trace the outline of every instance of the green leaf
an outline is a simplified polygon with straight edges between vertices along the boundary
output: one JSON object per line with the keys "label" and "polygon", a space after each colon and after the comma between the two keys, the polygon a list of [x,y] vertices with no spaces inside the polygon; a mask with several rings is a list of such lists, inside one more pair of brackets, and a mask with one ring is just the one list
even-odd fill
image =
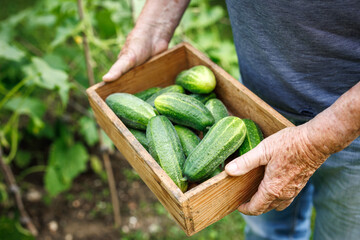
{"label": "green leaf", "polygon": [[82,136],[83,136],[86,142],[89,146],[92,146],[98,142],[99,138],[96,126],[96,124],[95,120],[86,116],[83,116],[79,121],[80,127],[79,131]]}
{"label": "green leaf", "polygon": [[65,184],[61,179],[61,175],[58,170],[54,167],[56,166],[49,165],[46,170],[44,178],[45,183],[45,187],[51,197],[55,196],[61,192],[68,189],[70,185],[69,184]]}
{"label": "green leaf", "polygon": [[56,35],[54,40],[50,43],[50,47],[53,48],[66,41],[69,37],[73,35],[79,31],[74,25],[66,24],[68,25],[58,27],[56,30]]}
{"label": "green leaf", "polygon": [[68,80],[68,74],[64,71],[57,69],[51,67],[47,62],[40,58],[36,57],[31,57],[31,64],[22,68],[26,75],[33,77],[33,82],[37,85],[43,88],[51,90],[57,90],[59,93],[61,99],[64,106],[66,106],[68,101],[68,95],[71,85]]}
{"label": "green leaf", "polygon": [[68,75],[63,71],[50,67],[43,59],[36,57],[32,57],[32,63],[35,70],[39,77],[37,80],[38,80],[38,84],[44,88],[51,89],[53,89],[58,86],[60,87],[66,83],[67,81]]}
{"label": "green leaf", "polygon": [[35,240],[35,239],[28,230],[22,227],[19,220],[7,217],[6,214],[0,217],[0,239],[13,240]]}
{"label": "green leaf", "polygon": [[38,118],[42,118],[46,110],[46,104],[37,98],[23,97],[18,96],[20,97],[15,97],[11,99],[7,102],[5,103],[4,108],[15,112],[19,114],[23,114],[27,115],[31,117],[37,118],[36,121],[42,121]]}
{"label": "green leaf", "polygon": [[69,67],[65,61],[64,58],[64,53],[58,54],[52,53],[48,53],[43,56],[44,61],[45,61],[53,68],[65,71],[65,72],[69,71]]}
{"label": "green leaf", "polygon": [[29,165],[31,158],[31,152],[25,150],[21,150],[19,149],[16,154],[15,158],[15,162],[18,167],[23,168],[27,167]]}
{"label": "green leaf", "polygon": [[[88,154],[85,147],[80,143],[76,143],[72,145],[68,145],[60,138],[54,142],[50,149],[50,153],[47,172],[45,176],[46,188],[50,194],[53,196],[62,191],[68,189],[72,182],[74,178],[78,176],[82,172],[86,169],[86,165],[89,158]],[[53,188],[54,186],[55,190]]]}
{"label": "green leaf", "polygon": [[51,14],[46,14],[44,15],[38,15],[28,24],[31,24],[32,27],[38,27],[42,26],[46,27],[50,27],[54,25],[56,21],[56,16]]}
{"label": "green leaf", "polygon": [[25,55],[25,53],[21,50],[14,46],[12,46],[7,43],[3,41],[0,41],[0,58],[3,58],[7,60],[18,61],[22,59]]}

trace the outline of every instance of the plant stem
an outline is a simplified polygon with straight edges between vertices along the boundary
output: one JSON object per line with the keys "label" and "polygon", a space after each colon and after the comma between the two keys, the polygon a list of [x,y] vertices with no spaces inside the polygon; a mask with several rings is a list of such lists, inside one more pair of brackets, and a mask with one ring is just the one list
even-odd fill
{"label": "plant stem", "polygon": [[20,181],[21,182],[27,175],[38,172],[45,172],[46,170],[46,166],[44,165],[38,165],[36,166],[30,167],[26,169],[19,174],[19,176],[17,176],[17,181]]}
{"label": "plant stem", "polygon": [[102,146],[101,148],[103,151],[102,155],[104,163],[105,171],[106,169],[107,175],[108,183],[111,195],[111,199],[113,208],[115,225],[117,227],[121,226],[120,206],[117,193],[116,186],[113,173],[112,168],[111,162],[109,157],[109,153],[108,149],[104,149],[102,135],[100,130],[98,127],[98,130],[99,140]]}
{"label": "plant stem", "polygon": [[25,78],[12,88],[2,100],[0,103],[0,110],[6,102],[23,86],[30,78],[31,77],[27,77]]}
{"label": "plant stem", "polygon": [[[84,51],[86,62],[87,74],[90,86],[95,84],[94,76],[92,67],[91,66],[91,58],[89,45],[87,40],[87,36],[83,30],[82,37],[83,35],[83,43]],[[82,21],[84,20],[84,16],[83,5],[81,0],[79,0],[77,1],[78,7],[78,11],[80,20]]]}
{"label": "plant stem", "polygon": [[6,181],[10,190],[14,195],[15,201],[20,213],[21,217],[21,222],[24,223],[33,236],[37,236],[38,232],[36,228],[28,214],[24,206],[22,199],[21,193],[19,187],[18,187],[15,179],[11,169],[3,160],[2,149],[1,144],[0,147],[0,165],[1,169],[3,172]]}
{"label": "plant stem", "polygon": [[[105,146],[102,138],[100,129],[97,126],[98,137],[99,135],[100,148],[102,155],[105,168],[108,178],[108,182],[110,191],[114,217],[115,227],[119,227],[121,224],[120,208],[116,186],[111,163],[109,156],[109,151]],[[91,64],[91,57],[90,50],[86,35],[84,30],[83,35],[83,41],[84,51],[87,69],[87,73],[89,81],[90,86],[95,83],[93,70]],[[78,5],[78,9],[80,20],[83,21],[84,19],[84,13],[83,9],[82,0],[77,0]]]}

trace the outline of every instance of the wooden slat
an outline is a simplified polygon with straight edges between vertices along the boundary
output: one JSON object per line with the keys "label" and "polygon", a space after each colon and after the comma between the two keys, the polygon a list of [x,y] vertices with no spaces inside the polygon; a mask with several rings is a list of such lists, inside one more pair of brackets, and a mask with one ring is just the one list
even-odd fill
{"label": "wooden slat", "polygon": [[230,177],[224,172],[221,173],[185,193],[188,200],[188,215],[192,220],[193,225],[187,235],[192,235],[213,223],[216,222],[235,210],[242,203],[248,201],[257,190],[257,188],[263,176],[264,168],[260,167],[242,176],[236,177]]}

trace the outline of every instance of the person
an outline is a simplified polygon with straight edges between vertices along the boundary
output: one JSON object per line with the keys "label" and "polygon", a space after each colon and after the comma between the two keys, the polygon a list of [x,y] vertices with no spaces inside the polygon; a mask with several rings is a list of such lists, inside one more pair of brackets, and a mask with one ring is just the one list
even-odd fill
{"label": "person", "polygon": [[[261,165],[265,165],[265,175],[257,191],[250,201],[239,206],[238,210],[243,213],[247,223],[246,234],[247,239],[308,239],[310,235],[310,218],[313,204],[316,210],[314,239],[358,239],[360,235],[360,55],[360,3],[354,0],[344,1],[337,0],[329,1],[292,1],[226,0],[243,82],[243,84],[297,125],[286,128],[266,138],[254,149],[230,162],[225,169],[229,175],[236,176],[244,174]],[[190,1],[147,0],[134,28],[129,35],[115,63],[103,77],[104,82],[116,80],[125,72],[168,48],[168,44],[187,6]]]}

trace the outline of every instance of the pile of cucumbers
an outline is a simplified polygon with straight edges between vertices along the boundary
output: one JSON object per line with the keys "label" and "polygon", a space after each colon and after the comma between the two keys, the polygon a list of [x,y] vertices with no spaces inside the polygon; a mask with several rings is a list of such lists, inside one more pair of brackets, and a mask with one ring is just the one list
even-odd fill
{"label": "pile of cucumbers", "polygon": [[[241,119],[234,116],[230,116],[226,107],[216,96],[214,92],[216,81],[214,74],[208,67],[200,65],[186,70],[179,73],[175,80],[175,84],[164,88],[154,87],[135,94],[123,93],[116,93],[109,95],[106,99],[106,103],[129,129],[130,131],[158,163],[180,189],[185,193],[189,183],[199,183],[221,172],[220,167],[229,156],[238,150],[239,154],[243,154],[255,147],[263,138],[262,132],[256,124],[251,119]],[[199,136],[203,136],[202,140]]]}

